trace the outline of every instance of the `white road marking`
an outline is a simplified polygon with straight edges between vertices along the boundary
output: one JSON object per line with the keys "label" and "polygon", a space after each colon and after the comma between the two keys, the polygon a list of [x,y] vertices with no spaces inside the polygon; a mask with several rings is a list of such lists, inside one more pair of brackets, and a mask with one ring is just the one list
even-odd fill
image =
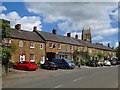
{"label": "white road marking", "polygon": [[77,81],[86,77],[88,76],[83,76],[83,77],[76,79],[73,80],[73,82]]}
{"label": "white road marking", "polygon": [[53,88],[58,88],[63,86],[64,85],[60,85]]}

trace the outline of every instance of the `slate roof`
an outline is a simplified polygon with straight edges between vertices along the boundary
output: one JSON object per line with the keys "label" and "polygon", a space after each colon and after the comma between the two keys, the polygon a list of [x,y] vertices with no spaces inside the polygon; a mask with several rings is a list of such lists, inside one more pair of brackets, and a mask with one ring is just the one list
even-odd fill
{"label": "slate roof", "polygon": [[27,31],[23,30],[19,31],[14,29],[12,29],[11,38],[20,39],[25,40],[36,41],[40,42],[44,42],[44,41],[39,35],[38,36],[36,32]]}
{"label": "slate roof", "polygon": [[83,45],[76,40],[75,39],[75,38],[64,36],[56,34],[58,35],[56,35],[52,33],[45,32],[41,31],[37,31],[45,40],[50,41],[58,42],[63,43],[77,45]]}
{"label": "slate roof", "polygon": [[71,37],[64,36],[56,34],[56,35],[52,33],[45,32],[41,31],[36,31],[47,41],[51,41],[63,43],[69,44],[78,45],[89,47],[99,49],[101,49],[113,51],[115,49],[113,49],[109,47],[97,44],[90,43],[82,40]]}

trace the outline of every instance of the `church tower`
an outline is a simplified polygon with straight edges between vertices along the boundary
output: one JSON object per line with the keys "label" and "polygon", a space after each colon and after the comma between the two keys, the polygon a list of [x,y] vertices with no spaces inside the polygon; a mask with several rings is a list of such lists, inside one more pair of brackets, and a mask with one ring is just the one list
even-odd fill
{"label": "church tower", "polygon": [[82,34],[82,40],[86,41],[90,43],[92,42],[91,37],[91,32],[90,28],[88,29],[84,29],[83,27]]}

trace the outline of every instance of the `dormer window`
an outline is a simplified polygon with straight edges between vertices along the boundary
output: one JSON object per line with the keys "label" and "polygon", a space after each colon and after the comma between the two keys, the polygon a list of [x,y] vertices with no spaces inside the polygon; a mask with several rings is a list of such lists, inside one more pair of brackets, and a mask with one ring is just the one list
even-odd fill
{"label": "dormer window", "polygon": [[19,43],[19,47],[23,47],[23,41],[20,41]]}
{"label": "dormer window", "polygon": [[30,48],[35,48],[34,42],[30,42]]}

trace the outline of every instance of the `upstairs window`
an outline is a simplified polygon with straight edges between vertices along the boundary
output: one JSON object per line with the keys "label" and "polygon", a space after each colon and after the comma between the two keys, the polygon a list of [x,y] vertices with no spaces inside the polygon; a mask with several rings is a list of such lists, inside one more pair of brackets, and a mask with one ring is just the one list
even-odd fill
{"label": "upstairs window", "polygon": [[19,47],[23,47],[23,41],[19,41]]}
{"label": "upstairs window", "polygon": [[61,49],[61,44],[58,44],[58,49]]}
{"label": "upstairs window", "polygon": [[43,49],[43,44],[41,42],[40,47],[40,49]]}
{"label": "upstairs window", "polygon": [[6,40],[5,38],[5,43],[8,44],[12,43],[11,42],[11,40],[7,38]]}
{"label": "upstairs window", "polygon": [[73,50],[73,46],[70,45],[70,50]]}
{"label": "upstairs window", "polygon": [[30,48],[35,48],[34,42],[30,42]]}
{"label": "upstairs window", "polygon": [[49,48],[53,48],[53,44],[51,43],[49,43]]}

